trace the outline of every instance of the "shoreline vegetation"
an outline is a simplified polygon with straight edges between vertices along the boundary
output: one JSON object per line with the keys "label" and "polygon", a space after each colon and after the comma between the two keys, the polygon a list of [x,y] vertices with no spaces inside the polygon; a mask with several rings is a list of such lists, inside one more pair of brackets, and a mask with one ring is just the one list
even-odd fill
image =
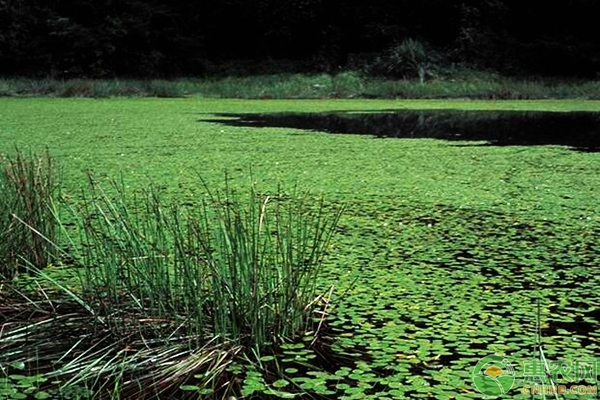
{"label": "shoreline vegetation", "polygon": [[342,72],[337,74],[276,74],[241,77],[188,78],[172,79],[63,79],[0,78],[0,97],[74,97],[97,98],[120,97],[151,97],[174,98],[190,97],[209,98],[278,99],[392,98],[443,99],[467,98],[472,99],[583,99],[600,100],[600,80],[565,80],[542,78],[510,78],[491,74],[481,73],[464,76],[431,79],[426,81],[369,77],[357,72]]}

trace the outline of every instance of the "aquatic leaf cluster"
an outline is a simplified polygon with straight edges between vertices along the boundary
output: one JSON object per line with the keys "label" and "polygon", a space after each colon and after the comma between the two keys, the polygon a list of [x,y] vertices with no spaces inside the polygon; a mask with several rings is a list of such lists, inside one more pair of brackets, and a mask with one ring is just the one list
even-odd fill
{"label": "aquatic leaf cluster", "polygon": [[473,385],[472,371],[478,360],[492,353],[508,357],[516,369],[517,382],[509,395],[516,398],[529,398],[521,393],[524,365],[537,357],[537,303],[541,309],[541,343],[548,360],[571,362],[594,359],[600,351],[600,314],[598,310],[598,237],[600,226],[591,221],[569,223],[532,218],[526,214],[420,204],[390,206],[396,199],[379,197],[370,202],[350,202],[327,260],[323,287],[334,283],[337,289],[331,299],[332,306],[320,344],[311,346],[306,341],[291,345],[274,359],[270,358],[264,375],[247,374],[247,393],[273,394],[274,386],[281,385],[280,392],[310,395],[319,398],[476,398],[481,395]]}
{"label": "aquatic leaf cluster", "polygon": [[[347,218],[339,229],[345,233],[340,240],[337,254],[330,259],[330,279],[345,282],[347,290],[335,299],[336,307],[328,322],[333,341],[332,352],[350,357],[348,379],[344,383],[349,388],[374,386],[361,392],[378,397],[382,395],[419,397],[458,396],[473,393],[471,370],[480,358],[493,353],[504,355],[519,365],[535,356],[533,347],[536,340],[536,301],[541,302],[542,344],[548,359],[576,360],[593,359],[600,351],[598,299],[598,257],[600,250],[597,240],[600,228],[597,224],[567,224],[529,218],[525,215],[439,206],[407,206],[390,209],[381,198],[379,203],[362,204],[360,210]],[[359,208],[349,206],[349,213]]]}

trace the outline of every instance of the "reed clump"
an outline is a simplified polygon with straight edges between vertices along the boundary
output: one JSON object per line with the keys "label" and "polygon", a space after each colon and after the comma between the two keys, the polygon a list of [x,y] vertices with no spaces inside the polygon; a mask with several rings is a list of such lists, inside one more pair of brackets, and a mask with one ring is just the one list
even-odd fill
{"label": "reed clump", "polygon": [[17,149],[14,157],[0,156],[0,278],[11,279],[20,271],[24,270],[26,264],[31,264],[39,268],[47,267],[55,253],[53,242],[57,242],[58,230],[58,224],[54,216],[54,210],[60,187],[60,181],[58,171],[53,160],[48,151],[39,157],[32,153],[27,154]]}
{"label": "reed clump", "polygon": [[[83,386],[99,393],[111,389],[134,396],[153,396],[176,388],[194,375],[196,385],[208,394],[232,386],[223,373],[234,360],[275,351],[283,343],[308,335],[316,335],[323,315],[317,286],[322,262],[341,213],[340,207],[330,211],[323,200],[295,190],[288,194],[280,188],[272,193],[260,193],[253,184],[247,191],[233,190],[228,178],[224,189],[214,192],[204,185],[204,202],[184,205],[153,188],[133,196],[116,183],[108,189],[101,186],[90,176],[91,190],[84,193],[82,201],[65,205],[70,211],[58,219],[66,240],[54,245],[65,249],[57,256],[58,272],[37,270],[37,296],[28,293],[25,304],[45,312],[35,313],[11,326],[0,339],[0,363],[10,365],[18,360],[40,358],[52,366],[47,375],[60,380],[68,387]],[[24,295],[21,289],[13,293],[11,298]],[[21,340],[24,334],[29,338],[26,344]],[[48,289],[58,294],[49,296]]]}

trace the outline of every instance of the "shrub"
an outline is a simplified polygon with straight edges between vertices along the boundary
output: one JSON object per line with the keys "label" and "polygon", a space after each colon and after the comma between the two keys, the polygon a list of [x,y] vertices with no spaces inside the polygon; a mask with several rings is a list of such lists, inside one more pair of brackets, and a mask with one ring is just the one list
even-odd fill
{"label": "shrub", "polygon": [[409,38],[404,40],[399,44],[391,47],[382,55],[376,58],[372,64],[368,67],[368,71],[372,74],[399,78],[411,78],[418,77],[422,83],[430,73],[433,65],[438,57],[432,49],[422,42],[414,39]]}

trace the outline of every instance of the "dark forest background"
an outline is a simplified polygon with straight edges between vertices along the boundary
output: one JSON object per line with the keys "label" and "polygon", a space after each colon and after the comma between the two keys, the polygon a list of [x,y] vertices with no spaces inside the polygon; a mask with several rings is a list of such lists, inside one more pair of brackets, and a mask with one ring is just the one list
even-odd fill
{"label": "dark forest background", "polygon": [[548,76],[597,78],[600,71],[600,37],[598,25],[600,0],[566,0],[559,2],[536,0],[410,0],[370,0],[358,4],[335,0],[222,0],[218,1],[122,0],[0,0],[0,75],[67,78],[80,77],[171,77],[284,72],[334,72],[344,70],[362,70],[374,74],[403,74],[391,65],[415,49],[428,63],[443,66],[461,65],[516,76]]}

